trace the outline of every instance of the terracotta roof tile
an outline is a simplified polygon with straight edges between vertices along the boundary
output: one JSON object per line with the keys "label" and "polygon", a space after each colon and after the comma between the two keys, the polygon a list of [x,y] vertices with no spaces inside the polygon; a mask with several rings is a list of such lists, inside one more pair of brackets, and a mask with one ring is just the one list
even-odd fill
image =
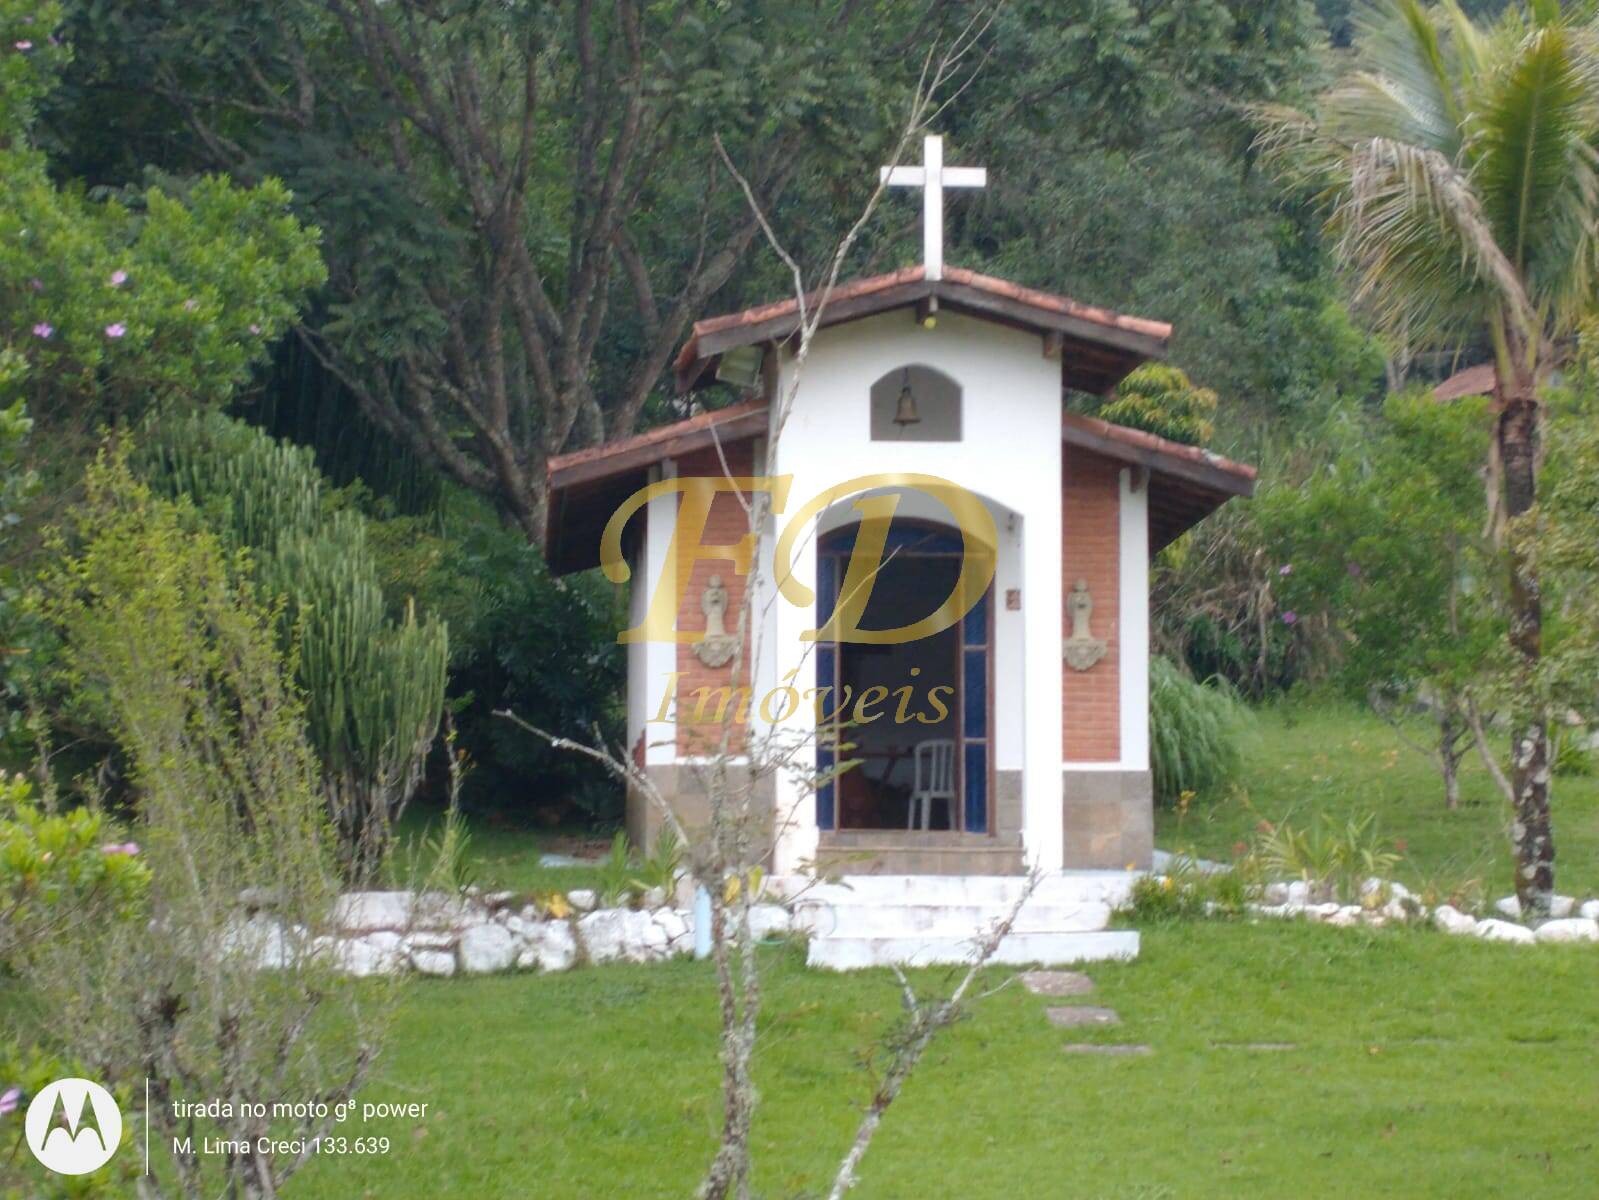
{"label": "terracotta roof tile", "polygon": [[1112,328],[1120,329],[1163,340],[1171,337],[1172,327],[1170,323],[1121,314],[1104,308],[1085,304],[1068,297],[1021,286],[1002,279],[955,267],[948,267],[944,274],[945,279],[1007,297],[1030,306],[1086,320]]}
{"label": "terracotta roof tile", "polygon": [[[963,268],[946,267],[943,278],[945,284],[971,289],[1049,314],[1065,317],[1163,343],[1171,336],[1171,324],[1123,314]],[[674,363],[680,378],[692,377],[702,358],[699,343],[702,337],[798,316],[799,304],[793,297],[697,321]],[[918,266],[840,284],[826,296],[829,305],[858,300],[924,281],[925,268]],[[807,307],[820,303],[822,292],[818,290],[806,294]],[[885,309],[897,301],[885,299]]]}
{"label": "terracotta roof tile", "polygon": [[[698,321],[693,327],[694,335],[718,332],[741,325],[757,324],[775,318],[798,312],[797,300],[790,298]],[[919,266],[885,274],[856,280],[835,286],[828,296],[829,303],[860,297],[901,285],[921,281],[924,277],[924,268]],[[820,300],[822,293],[819,289],[806,294],[807,307],[813,306]]]}
{"label": "terracotta roof tile", "polygon": [[559,474],[581,465],[622,456],[690,434],[735,422],[740,418],[766,412],[766,403],[760,399],[706,412],[626,438],[552,457],[547,464],[553,482]]}
{"label": "terracotta roof tile", "polygon": [[1145,431],[1111,423],[1102,419],[1079,414],[1065,413],[1062,417],[1063,426],[1071,426],[1091,432],[1111,441],[1146,450],[1165,457],[1181,459],[1233,475],[1241,480],[1254,481],[1258,474],[1256,467],[1231,460],[1203,448],[1176,442]]}

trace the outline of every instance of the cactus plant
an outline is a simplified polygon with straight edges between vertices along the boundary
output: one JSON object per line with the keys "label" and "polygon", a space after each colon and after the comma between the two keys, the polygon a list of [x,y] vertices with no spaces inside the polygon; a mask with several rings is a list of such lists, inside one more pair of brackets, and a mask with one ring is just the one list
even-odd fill
{"label": "cactus plant", "polygon": [[297,680],[305,693],[308,733],[321,762],[322,780],[346,870],[353,879],[368,879],[384,861],[392,826],[415,789],[442,710],[448,651],[447,631],[442,621],[418,618],[411,603],[400,621],[388,618],[361,515],[348,510],[330,511],[329,492],[309,450],[276,441],[261,431],[214,413],[163,419],[150,425],[142,454],[145,473],[167,492],[189,496],[205,520],[233,547],[250,551],[255,580],[265,596],[279,600],[281,643],[294,658]]}

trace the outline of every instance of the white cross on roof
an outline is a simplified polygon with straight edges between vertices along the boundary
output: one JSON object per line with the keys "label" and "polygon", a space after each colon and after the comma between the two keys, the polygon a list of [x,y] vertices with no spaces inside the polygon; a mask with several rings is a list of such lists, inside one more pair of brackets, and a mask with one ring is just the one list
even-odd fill
{"label": "white cross on roof", "polygon": [[923,221],[925,278],[929,281],[941,280],[943,263],[943,188],[980,188],[986,186],[986,168],[944,167],[942,137],[928,134],[924,140],[924,165],[920,167],[902,166],[884,166],[880,172],[881,182],[888,186],[921,187],[925,189]]}

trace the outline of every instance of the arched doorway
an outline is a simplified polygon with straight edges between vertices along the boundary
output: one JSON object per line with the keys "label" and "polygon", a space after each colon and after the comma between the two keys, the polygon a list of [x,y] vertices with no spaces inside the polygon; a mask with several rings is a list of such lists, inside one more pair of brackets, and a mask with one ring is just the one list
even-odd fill
{"label": "arched doorway", "polygon": [[[911,826],[919,756],[926,768],[942,743],[953,756],[953,802],[929,802],[917,828],[984,835],[992,828],[993,757],[993,583],[981,598],[954,626],[916,640],[884,645],[823,641],[816,644],[816,678],[821,718],[816,763],[824,781],[817,791],[817,825],[822,830],[904,830]],[[960,530],[927,520],[894,518],[860,626],[868,630],[897,629],[929,616],[952,593],[965,549]],[[857,522],[824,534],[818,542],[817,628],[827,628],[860,527]],[[848,769],[831,775],[836,762],[853,763]]]}

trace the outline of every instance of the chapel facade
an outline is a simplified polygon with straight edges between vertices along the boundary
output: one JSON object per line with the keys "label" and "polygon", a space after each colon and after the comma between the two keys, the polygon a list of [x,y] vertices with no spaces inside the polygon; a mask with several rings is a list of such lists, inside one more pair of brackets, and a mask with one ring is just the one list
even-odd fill
{"label": "chapel facade", "polygon": [[[741,388],[745,401],[550,461],[547,554],[556,573],[600,566],[629,586],[627,733],[636,767],[690,828],[707,820],[707,764],[744,774],[758,828],[750,831],[775,875],[834,869],[855,874],[981,876],[1148,868],[1154,847],[1149,718],[1149,565],[1151,556],[1232,497],[1252,494],[1256,471],[1206,451],[1070,411],[1070,394],[1108,395],[1132,369],[1165,353],[1172,327],[943,264],[943,189],[984,187],[984,169],[944,166],[941,138],[925,138],[923,165],[883,167],[881,185],[923,191],[923,265],[698,322],[674,363],[678,390],[688,396],[718,381]],[[637,788],[628,800],[628,829],[636,845],[651,846],[662,819]]]}

